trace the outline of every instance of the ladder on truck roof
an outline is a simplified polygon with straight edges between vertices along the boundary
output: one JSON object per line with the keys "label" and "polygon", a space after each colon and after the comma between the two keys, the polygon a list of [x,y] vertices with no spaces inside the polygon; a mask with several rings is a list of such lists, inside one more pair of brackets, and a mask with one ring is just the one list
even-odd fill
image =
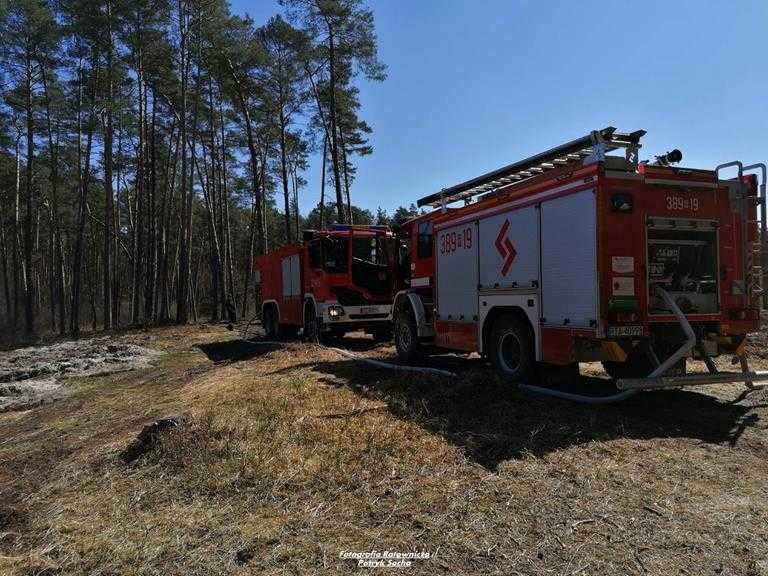
{"label": "ladder on truck roof", "polygon": [[583,137],[571,141],[541,153],[490,172],[417,200],[418,207],[429,205],[436,207],[471,198],[476,195],[486,193],[527,179],[558,167],[582,160],[596,154],[600,155],[624,147],[627,161],[637,164],[637,154],[641,146],[639,142],[646,130],[639,130],[629,133],[618,133],[614,127],[607,127],[600,130],[596,130]]}

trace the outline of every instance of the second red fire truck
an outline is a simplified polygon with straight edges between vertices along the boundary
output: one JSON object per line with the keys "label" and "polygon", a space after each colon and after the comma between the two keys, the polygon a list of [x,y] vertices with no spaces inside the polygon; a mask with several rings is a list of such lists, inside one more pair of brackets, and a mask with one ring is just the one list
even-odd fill
{"label": "second red fire truck", "polygon": [[389,339],[391,332],[390,315],[395,276],[394,237],[387,227],[337,225],[323,231],[305,231],[302,243],[288,245],[259,257],[257,261],[257,271],[262,297],[262,323],[268,338],[273,339],[295,336],[301,331],[306,339],[319,339],[343,336],[346,332],[364,330],[379,340]]}
{"label": "second red fire truck", "polygon": [[[528,387],[538,366],[575,367],[579,362],[602,361],[608,373],[617,378],[618,393],[594,401],[620,400],[642,389],[732,381],[751,382],[765,377],[748,371],[744,350],[747,333],[758,331],[762,290],[761,241],[765,243],[765,165],[734,162],[709,170],[672,167],[682,156],[676,150],[648,164],[637,161],[643,131],[623,134],[609,127],[426,197],[417,203],[436,210],[405,223],[397,234],[407,247],[402,288],[393,300],[394,338],[401,359],[412,361],[430,347],[487,355],[503,376]],[[742,372],[719,372],[711,358],[726,353],[740,359]],[[705,360],[710,373],[684,375],[686,359],[693,356]],[[557,393],[578,400],[591,400],[589,394]],[[762,215],[762,231],[758,226],[758,207]]]}

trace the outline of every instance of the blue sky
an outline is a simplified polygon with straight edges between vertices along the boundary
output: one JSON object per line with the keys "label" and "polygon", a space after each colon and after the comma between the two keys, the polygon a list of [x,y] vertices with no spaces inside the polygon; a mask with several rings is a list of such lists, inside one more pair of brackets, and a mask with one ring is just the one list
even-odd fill
{"label": "blue sky", "polygon": [[[768,2],[631,2],[593,1],[549,2],[497,0],[382,0],[369,2],[375,13],[381,60],[388,65],[388,79],[382,83],[361,83],[362,117],[373,127],[374,154],[358,161],[358,176],[352,188],[353,203],[374,210],[378,205],[390,211],[430,193],[585,134],[594,129],[612,125],[623,131],[647,129],[641,159],[679,147],[684,155],[682,165],[706,168],[737,158],[747,162],[768,161],[768,72],[765,36],[768,25]],[[281,9],[276,1],[234,0],[232,9],[262,22]],[[304,213],[319,200],[320,162],[316,157],[305,176],[309,182],[300,202]]]}

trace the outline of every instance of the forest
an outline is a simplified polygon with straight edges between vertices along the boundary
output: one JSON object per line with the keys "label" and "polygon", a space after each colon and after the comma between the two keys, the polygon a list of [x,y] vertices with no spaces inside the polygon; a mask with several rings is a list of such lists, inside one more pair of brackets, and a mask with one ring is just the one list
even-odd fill
{"label": "forest", "polygon": [[[386,66],[379,58],[373,12],[360,0],[280,0],[281,12],[263,23],[232,13],[226,0],[15,0],[0,7],[0,332],[9,340],[31,341],[51,333],[75,336],[86,330],[109,330],[125,326],[210,321],[252,315],[258,307],[253,260],[261,253],[301,238],[302,228],[321,228],[332,223],[385,224],[413,215],[415,208],[400,207],[393,215],[358,208],[352,201],[357,159],[372,153],[371,128],[364,120],[357,82],[386,80]],[[309,188],[307,174],[311,156],[321,157],[316,187]],[[299,213],[300,197],[315,207],[306,215]]]}

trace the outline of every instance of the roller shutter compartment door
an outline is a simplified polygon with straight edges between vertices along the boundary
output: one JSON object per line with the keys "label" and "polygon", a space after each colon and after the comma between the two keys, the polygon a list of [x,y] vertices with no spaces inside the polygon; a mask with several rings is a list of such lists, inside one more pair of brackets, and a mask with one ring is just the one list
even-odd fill
{"label": "roller shutter compartment door", "polygon": [[293,255],[282,258],[281,262],[282,266],[282,296],[285,298],[301,296],[300,267],[300,260],[298,255]]}
{"label": "roller shutter compartment door", "polygon": [[594,190],[587,190],[542,203],[541,214],[542,315],[545,325],[587,328],[595,326],[598,316],[598,287],[596,253],[596,202]]}
{"label": "roller shutter compartment door", "polygon": [[437,253],[437,296],[439,321],[472,322],[477,320],[477,296],[478,272],[476,223],[469,223],[442,229],[437,232],[435,248]]}

